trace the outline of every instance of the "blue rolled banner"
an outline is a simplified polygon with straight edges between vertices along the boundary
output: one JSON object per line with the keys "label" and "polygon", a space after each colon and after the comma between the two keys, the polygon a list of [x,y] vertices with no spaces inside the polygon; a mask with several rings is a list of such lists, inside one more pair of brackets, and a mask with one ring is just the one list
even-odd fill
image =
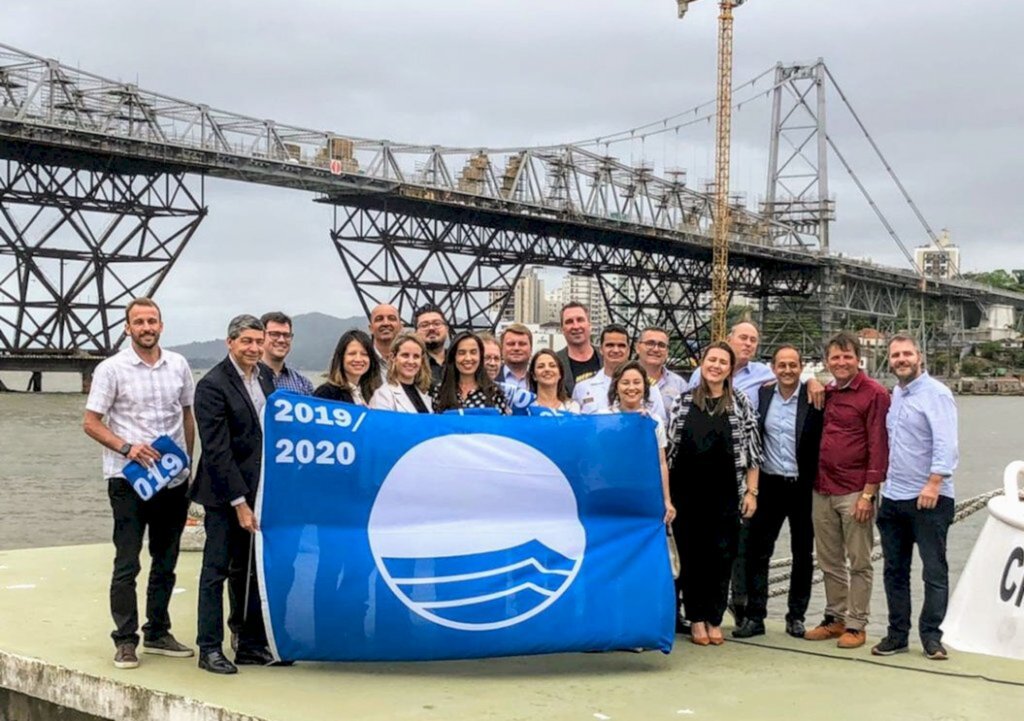
{"label": "blue rolled banner", "polygon": [[273,653],[285,660],[422,660],[640,648],[670,651],[674,638],[674,591],[662,520],[664,512],[653,421],[637,414],[574,416],[425,415],[373,410],[279,391],[268,399],[265,416],[263,476],[256,505],[261,529],[256,542],[265,624]]}
{"label": "blue rolled banner", "polygon": [[144,500],[148,500],[162,490],[179,485],[187,480],[190,467],[188,455],[168,435],[161,435],[149,445],[161,454],[161,458],[151,466],[145,466],[135,461],[131,461],[124,466],[123,473],[135,492]]}

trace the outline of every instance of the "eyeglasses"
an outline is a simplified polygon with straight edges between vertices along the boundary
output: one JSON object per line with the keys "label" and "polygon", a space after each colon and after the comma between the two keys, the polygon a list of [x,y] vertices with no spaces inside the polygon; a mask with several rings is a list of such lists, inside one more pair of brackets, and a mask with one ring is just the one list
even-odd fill
{"label": "eyeglasses", "polygon": [[271,331],[266,334],[269,338],[276,340],[291,340],[293,337],[293,333],[289,332]]}
{"label": "eyeglasses", "polygon": [[641,342],[641,344],[649,349],[666,350],[669,348],[668,343],[660,341],[649,340]]}
{"label": "eyeglasses", "polygon": [[445,326],[445,322],[442,320],[435,320],[431,321],[424,321],[417,324],[417,329],[440,328]]}

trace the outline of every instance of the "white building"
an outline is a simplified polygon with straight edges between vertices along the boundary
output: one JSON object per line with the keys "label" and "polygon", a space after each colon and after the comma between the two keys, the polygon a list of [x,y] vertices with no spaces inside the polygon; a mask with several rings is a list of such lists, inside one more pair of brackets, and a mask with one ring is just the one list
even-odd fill
{"label": "white building", "polygon": [[935,245],[918,246],[914,251],[914,262],[918,269],[927,277],[943,279],[952,279],[959,273],[960,263],[960,255],[959,248],[951,242],[948,231],[943,229],[942,233]]}

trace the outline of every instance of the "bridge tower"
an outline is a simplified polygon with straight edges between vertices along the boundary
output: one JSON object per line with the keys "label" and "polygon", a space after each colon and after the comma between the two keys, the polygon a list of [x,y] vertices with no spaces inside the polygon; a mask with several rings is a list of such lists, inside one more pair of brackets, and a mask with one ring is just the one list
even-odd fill
{"label": "bridge tower", "polygon": [[123,341],[124,308],[134,297],[154,294],[206,215],[202,177],[192,178],[143,161],[80,153],[68,154],[42,145],[10,143],[0,164],[0,370],[31,372],[29,390],[40,390],[43,371],[79,371],[86,390],[97,363],[117,350]]}

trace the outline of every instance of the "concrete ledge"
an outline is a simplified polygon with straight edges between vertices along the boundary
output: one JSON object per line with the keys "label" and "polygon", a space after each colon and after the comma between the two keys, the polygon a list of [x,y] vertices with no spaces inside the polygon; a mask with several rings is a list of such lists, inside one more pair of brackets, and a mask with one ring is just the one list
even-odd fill
{"label": "concrete ledge", "polygon": [[0,717],[12,721],[30,721],[33,716],[50,721],[58,712],[67,720],[109,719],[114,720],[164,719],[176,721],[264,721],[252,716],[235,712],[193,699],[83,673],[73,669],[10,653],[0,650],[0,690],[9,690],[7,707],[9,715]]}
{"label": "concrete ledge", "polygon": [[[640,653],[571,654],[426,663],[301,663],[289,668],[243,667],[236,676],[216,676],[197,669],[195,660],[142,655],[140,669],[114,669],[108,605],[108,587],[113,548],[100,545],[0,552],[0,721],[93,721],[97,719],[192,721],[455,721],[470,720],[665,721],[691,715],[698,718],[786,721],[801,717],[863,721],[865,711],[901,719],[1015,719],[1024,705],[1024,663],[955,652],[949,662],[927,662],[918,649],[889,659],[874,659],[867,647],[850,652],[785,636],[780,623],[769,623],[768,635],[746,644],[730,640],[722,647],[697,648],[681,638],[672,654]],[[178,639],[189,644],[194,636],[199,554],[182,554],[171,614]],[[145,568],[139,586],[144,594]]]}

